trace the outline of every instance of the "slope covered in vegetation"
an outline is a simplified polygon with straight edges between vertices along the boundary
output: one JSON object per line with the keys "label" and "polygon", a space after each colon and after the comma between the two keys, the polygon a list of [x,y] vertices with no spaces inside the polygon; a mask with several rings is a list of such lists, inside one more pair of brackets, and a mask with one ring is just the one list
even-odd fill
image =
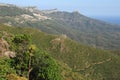
{"label": "slope covered in vegetation", "polygon": [[[3,49],[0,49],[1,52],[0,53],[1,54],[0,59],[0,79],[3,80],[61,80],[61,76],[60,69],[56,61],[44,51],[40,50],[34,45],[31,43],[30,36],[25,34],[14,35],[4,32],[2,32],[4,33],[0,36],[2,41],[1,44],[3,41],[3,45],[0,45],[0,47]],[[7,49],[3,51],[4,48],[9,48]],[[5,45],[7,43],[10,46]],[[7,47],[2,46],[4,45]]]}
{"label": "slope covered in vegetation", "polygon": [[39,49],[44,50],[55,59],[57,60],[60,65],[61,63],[62,73],[63,71],[62,75],[64,75],[64,79],[73,80],[82,80],[80,79],[87,80],[89,79],[94,80],[118,80],[120,79],[119,75],[120,76],[120,56],[114,54],[108,51],[96,49],[91,47],[85,46],[82,45],[70,39],[65,35],[52,35],[44,33],[36,29],[28,28],[22,28],[18,27],[18,28],[13,27],[9,27],[2,25],[1,24],[0,29],[1,31],[5,31],[14,34],[18,34],[22,33],[26,34],[26,33],[31,35],[31,36],[33,43],[37,45]]}
{"label": "slope covered in vegetation", "polygon": [[8,6],[0,6],[0,23],[7,25],[11,25],[19,27],[25,27],[27,26],[37,28],[44,32],[52,34],[64,34],[71,38],[72,39],[77,41],[85,45],[90,45],[94,47],[105,49],[118,50],[120,49],[120,26],[118,25],[109,24],[104,22],[87,17],[83,15],[78,12],[71,12],[73,13],[68,12],[56,11],[51,12],[51,10],[42,11],[35,8],[29,7],[31,8],[21,8],[16,6],[10,5]]}

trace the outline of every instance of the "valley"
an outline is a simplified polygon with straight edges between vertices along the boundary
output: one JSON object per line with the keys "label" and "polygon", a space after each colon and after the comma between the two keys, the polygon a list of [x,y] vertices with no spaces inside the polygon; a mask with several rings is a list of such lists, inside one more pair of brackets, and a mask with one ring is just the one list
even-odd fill
{"label": "valley", "polygon": [[3,80],[120,80],[120,26],[118,25],[109,24],[105,22],[90,18],[83,15],[78,12],[75,11],[70,13],[71,12],[60,11],[56,9],[48,10],[40,10],[35,7],[19,7],[14,5],[6,4],[0,4],[0,79]]}

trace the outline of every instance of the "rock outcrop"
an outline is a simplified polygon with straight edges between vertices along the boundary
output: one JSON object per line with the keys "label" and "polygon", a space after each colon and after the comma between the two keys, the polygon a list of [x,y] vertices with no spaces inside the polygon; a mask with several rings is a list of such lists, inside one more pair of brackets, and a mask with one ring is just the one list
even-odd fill
{"label": "rock outcrop", "polygon": [[7,58],[13,57],[11,58],[15,57],[15,52],[9,50],[10,45],[9,45],[7,41],[2,38],[0,38],[0,57],[9,57]]}

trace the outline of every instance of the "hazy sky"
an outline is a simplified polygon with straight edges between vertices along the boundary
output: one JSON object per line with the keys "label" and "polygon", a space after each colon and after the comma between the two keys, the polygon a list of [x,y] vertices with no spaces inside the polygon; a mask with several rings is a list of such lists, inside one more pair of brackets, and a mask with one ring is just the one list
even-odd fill
{"label": "hazy sky", "polygon": [[15,4],[21,6],[38,6],[40,10],[41,9],[51,9],[56,8],[60,10],[67,11],[71,11],[69,12],[76,10],[77,10],[81,13],[88,16],[120,16],[120,0],[58,0],[60,1],[56,0],[0,0],[0,3],[4,3]]}

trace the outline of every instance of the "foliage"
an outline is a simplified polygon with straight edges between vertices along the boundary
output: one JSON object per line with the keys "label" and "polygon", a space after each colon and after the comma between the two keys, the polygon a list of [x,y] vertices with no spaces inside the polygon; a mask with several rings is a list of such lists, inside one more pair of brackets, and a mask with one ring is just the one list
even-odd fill
{"label": "foliage", "polygon": [[[64,39],[59,36],[52,35],[44,33],[38,30],[30,28],[19,28],[3,26],[1,24],[0,30],[8,31],[9,32],[14,34],[25,33],[31,34],[31,37],[34,44],[36,44],[36,47],[37,45],[39,49],[46,50],[47,52],[47,53],[51,54],[52,57],[57,60],[66,63],[62,65],[59,66],[63,67],[64,65],[69,65],[67,66],[71,68],[71,71],[65,70],[62,68],[61,72],[62,71],[66,71],[66,75],[62,75],[63,78],[67,80],[82,80],[77,77],[75,79],[75,76],[84,76],[81,78],[88,80],[88,79],[95,80],[99,80],[103,79],[107,80],[114,79],[119,79],[120,73],[120,57],[117,55],[105,50],[102,50],[94,48],[87,46],[82,45],[68,38]],[[60,42],[54,40],[58,39],[59,37]],[[63,48],[62,52],[61,49],[61,48]],[[78,73],[77,74],[77,75],[74,74]],[[40,52],[42,52],[41,50]]]}
{"label": "foliage", "polygon": [[60,77],[61,72],[60,74],[60,69],[58,65],[55,60],[46,53],[47,52],[42,51],[38,51],[37,54],[35,54],[36,57],[34,62],[33,65],[34,65],[33,69],[30,74],[30,80],[61,80],[61,75]]}
{"label": "foliage", "polygon": [[[28,21],[21,23],[16,21],[14,18],[19,17],[23,14],[27,14],[33,16],[31,12],[26,12],[26,10],[19,8],[11,6],[9,7],[0,7],[0,23],[10,23],[13,25],[18,26],[18,28],[5,26],[6,25],[0,25],[0,30],[6,31],[14,34],[23,33],[27,33],[33,35],[31,36],[33,41],[33,43],[37,45],[32,45],[28,35],[16,35],[11,38],[9,37],[8,41],[10,45],[10,49],[16,52],[17,54],[15,58],[8,60],[1,59],[0,62],[0,79],[5,80],[8,73],[13,73],[11,76],[17,77],[22,76],[35,80],[40,79],[46,80],[46,79],[50,80],[54,80],[53,78],[54,76],[56,80],[60,80],[60,74],[59,66],[55,60],[50,57],[51,56],[47,54],[44,51],[36,49],[36,46],[39,48],[47,51],[47,53],[50,53],[52,57],[53,57],[57,60],[66,63],[64,64],[59,64],[62,68],[62,75],[63,79],[68,80],[90,80],[88,79],[95,80],[119,80],[120,78],[120,58],[119,54],[120,44],[120,30],[119,26],[115,25],[111,25],[103,22],[86,17],[80,14],[75,12],[71,13],[65,12],[57,12],[45,15],[52,18],[52,20],[36,21]],[[69,39],[61,39],[60,36],[55,36],[46,34],[38,30],[30,28],[21,28],[21,26],[24,27],[26,26],[35,27],[45,32],[55,34],[65,34],[72,39],[84,44],[91,45],[95,47],[95,48],[84,46],[76,42]],[[96,48],[113,49],[118,49],[118,51],[112,51],[112,54],[108,51],[97,49]],[[56,38],[60,38],[60,42],[54,42]],[[14,74],[14,69],[15,70],[16,74]],[[62,67],[65,66],[65,68]],[[77,77],[80,76],[80,78]],[[2,36],[1,34],[0,37]],[[30,77],[29,75],[30,72]]]}
{"label": "foliage", "polygon": [[21,34],[17,35],[15,35],[11,40],[11,42],[10,42],[12,46],[11,45],[11,49],[15,51],[16,52],[17,52],[16,56],[17,57],[13,58],[12,66],[16,69],[16,73],[20,76],[30,77],[29,76],[29,71],[31,68],[31,61],[34,60],[30,58],[32,58],[32,54],[34,53],[35,49],[34,47],[34,51],[31,47],[29,47],[31,42],[30,37],[29,35]]}
{"label": "foliage", "polygon": [[15,73],[15,70],[13,68],[12,69],[10,65],[11,65],[10,61],[12,61],[10,59],[2,58],[0,58],[0,80],[6,80],[7,75],[13,73]]}
{"label": "foliage", "polygon": [[[61,76],[60,75],[59,69],[57,64],[53,58],[48,55],[44,51],[40,51],[35,45],[31,44],[30,36],[29,35],[22,34],[18,35],[12,36],[14,37],[10,39],[12,39],[10,43],[11,45],[12,43],[12,47],[11,50],[15,50],[13,51],[17,52],[16,57],[12,58],[12,61],[11,66],[15,68],[13,69],[15,69],[18,76],[21,76],[26,77],[31,80],[38,80],[42,79],[49,80],[60,80]],[[35,74],[37,75],[34,75]]]}

